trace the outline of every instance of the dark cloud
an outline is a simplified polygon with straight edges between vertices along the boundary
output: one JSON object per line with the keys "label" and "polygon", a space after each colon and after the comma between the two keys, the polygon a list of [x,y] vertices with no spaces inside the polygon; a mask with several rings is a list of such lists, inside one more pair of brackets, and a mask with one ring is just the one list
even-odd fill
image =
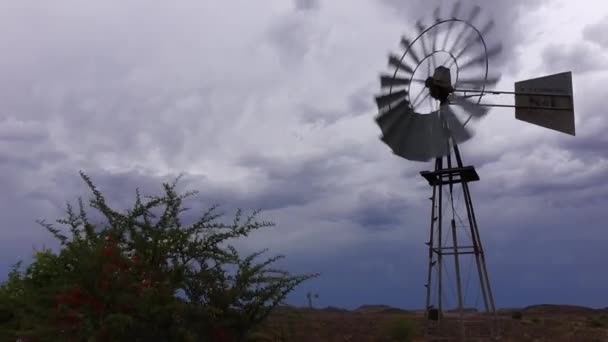
{"label": "dark cloud", "polygon": [[404,195],[397,192],[393,193],[383,193],[371,190],[362,193],[358,195],[358,202],[351,215],[353,221],[365,229],[372,231],[403,229],[402,224],[413,216],[419,208],[412,207],[412,204]]}
{"label": "dark cloud", "polygon": [[[83,6],[54,1],[52,7],[2,7],[0,103],[0,189],[0,215],[3,219],[0,273],[20,257],[28,260],[32,245],[54,245],[53,238],[33,221],[61,217],[66,202],[91,195],[77,173],[85,170],[114,207],[123,210],[133,204],[136,187],[145,195],[162,193],[161,184],[184,172],[178,189],[201,191],[187,202],[186,222],[216,203],[229,219],[235,208],[265,210],[262,217],[276,222],[277,226],[236,244],[246,252],[265,248],[288,255],[285,265],[295,272],[322,272],[324,276],[300,288],[289,300],[304,304],[307,289],[321,293],[320,305],[353,307],[370,302],[410,307],[422,307],[427,250],[424,245],[429,224],[431,189],[418,171],[432,169],[432,163],[413,163],[394,156],[377,138],[379,132],[373,121],[373,93],[377,88],[374,70],[385,68],[385,50],[422,17],[428,22],[436,2],[386,1],[331,2],[303,1],[288,3],[288,9],[241,0],[224,3],[185,1],[176,6],[152,5],[148,2],[107,2]],[[607,189],[600,178],[606,173],[606,127],[601,92],[605,81],[586,73],[575,77],[577,137],[567,139],[525,126],[504,124],[497,113],[492,125],[481,128],[475,142],[461,147],[467,164],[475,164],[482,180],[470,186],[499,306],[562,301],[596,304],[608,280],[599,270],[607,256],[603,245]],[[506,66],[527,60],[518,48],[532,41],[517,19],[538,6],[539,2],[478,2],[497,22],[495,33],[487,36],[488,43],[503,42],[506,51],[497,63]],[[562,64],[578,56],[553,52]],[[547,291],[546,283],[559,283],[564,285]],[[231,13],[230,26],[220,13]],[[469,11],[473,3],[466,1],[461,9]]]}
{"label": "dark cloud", "polygon": [[608,48],[608,37],[605,32],[608,32],[608,15],[596,23],[590,24],[583,30],[583,36],[585,40],[595,43],[601,47]]}
{"label": "dark cloud", "polygon": [[318,0],[294,0],[295,4],[295,7],[297,11],[305,11],[318,10],[320,7],[320,1]]}
{"label": "dark cloud", "polygon": [[581,74],[594,71],[603,70],[608,66],[608,62],[600,49],[585,42],[582,42],[576,45],[550,45],[545,48],[542,53],[542,60],[544,69],[550,72],[571,71]]}
{"label": "dark cloud", "polygon": [[367,114],[377,107],[372,98],[368,96],[369,92],[366,87],[358,90],[348,96],[348,113],[352,113],[354,115],[358,115]]}
{"label": "dark cloud", "polygon": [[319,43],[318,39],[319,37],[318,31],[319,27],[315,27],[315,22],[311,16],[320,10],[320,4],[319,0],[294,0],[295,7],[293,12],[283,14],[282,18],[272,25],[268,33],[270,43],[277,48],[283,65],[287,67],[292,67],[302,61]]}

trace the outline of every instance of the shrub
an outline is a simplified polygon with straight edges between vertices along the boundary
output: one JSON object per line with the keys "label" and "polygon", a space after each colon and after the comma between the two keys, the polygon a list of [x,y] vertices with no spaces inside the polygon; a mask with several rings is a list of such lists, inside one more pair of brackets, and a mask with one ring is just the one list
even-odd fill
{"label": "shrub", "polygon": [[606,315],[601,315],[603,316],[595,317],[591,318],[589,321],[589,326],[596,328],[604,328],[608,327],[608,317],[604,316]]}
{"label": "shrub", "polygon": [[410,341],[417,336],[419,332],[416,323],[411,319],[407,317],[399,316],[401,317],[394,318],[389,322],[386,328],[386,337],[388,341],[401,342],[406,342]]}
{"label": "shrub", "polygon": [[520,311],[516,311],[512,312],[512,316],[511,314],[512,319],[517,320],[521,320],[523,317],[523,313]]}
{"label": "shrub", "polygon": [[298,285],[317,274],[294,275],[271,266],[283,256],[276,256],[257,262],[265,250],[243,257],[228,243],[233,239],[246,237],[252,231],[274,225],[269,222],[256,222],[257,210],[244,219],[239,209],[231,223],[221,223],[216,205],[205,211],[201,217],[190,225],[183,225],[179,216],[184,212],[183,201],[196,192],[178,194],[175,189],[179,178],[171,184],[163,184],[164,195],[142,198],[137,190],[134,206],[125,212],[116,211],[107,204],[105,198],[85,173],[80,175],[93,193],[89,205],[101,214],[106,222],[102,225],[91,223],[83,202],[79,200],[77,210],[68,204],[65,218],[56,222],[68,229],[61,229],[42,221],[38,222],[59,240],[61,246],[57,254],[47,248],[36,252],[33,263],[23,271],[20,264],[15,265],[7,280],[0,285],[0,336],[8,341],[20,337],[38,338],[47,341],[89,340],[94,341],[192,341],[199,340],[230,341],[243,338],[264,320],[277,305]]}

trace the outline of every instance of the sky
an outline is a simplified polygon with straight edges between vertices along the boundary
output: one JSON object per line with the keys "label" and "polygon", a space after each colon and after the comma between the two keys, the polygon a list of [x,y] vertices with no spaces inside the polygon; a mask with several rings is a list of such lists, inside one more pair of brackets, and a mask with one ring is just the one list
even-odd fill
{"label": "sky", "polygon": [[[60,219],[66,202],[90,195],[77,172],[86,172],[117,209],[132,204],[136,187],[146,194],[161,193],[161,184],[183,174],[181,189],[201,191],[187,206],[201,211],[218,202],[230,218],[234,208],[263,209],[262,218],[274,221],[277,225],[236,243],[246,253],[269,247],[271,254],[286,254],[283,266],[296,273],[321,273],[321,277],[304,283],[288,299],[289,304],[305,305],[307,290],[320,294],[314,305],[354,308],[364,304],[383,304],[406,308],[423,308],[427,255],[425,247],[430,219],[430,187],[418,173],[434,165],[398,158],[379,139],[374,96],[380,92],[378,73],[387,72],[387,53],[399,51],[400,36],[414,32],[416,19],[429,22],[437,4],[446,17],[454,2],[450,1],[354,0],[179,1],[119,0],[96,1],[58,0],[52,2],[0,0],[0,176],[2,229],[0,244],[0,279],[4,278],[11,264],[30,258],[34,247],[55,246],[52,236],[34,221]],[[491,62],[490,71],[503,74],[495,88],[510,91],[516,81],[572,70],[577,135],[573,137],[516,120],[512,108],[493,109],[485,119],[471,124],[476,136],[460,146],[465,164],[474,165],[482,180],[470,185],[497,307],[509,307],[545,303],[557,303],[607,307],[607,244],[608,170],[608,124],[603,103],[608,75],[608,4],[599,0],[463,1],[463,13],[479,2],[483,6],[481,18],[496,20],[495,30],[485,38],[490,44],[503,43],[503,54]]]}

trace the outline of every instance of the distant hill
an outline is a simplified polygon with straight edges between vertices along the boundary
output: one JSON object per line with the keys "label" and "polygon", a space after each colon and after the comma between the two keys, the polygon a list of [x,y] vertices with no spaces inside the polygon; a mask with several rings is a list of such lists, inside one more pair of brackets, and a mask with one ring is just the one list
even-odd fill
{"label": "distant hill", "polygon": [[522,311],[530,313],[551,313],[572,314],[591,313],[596,311],[595,309],[583,306],[569,305],[545,304],[541,304],[539,305],[534,305],[523,308]]}

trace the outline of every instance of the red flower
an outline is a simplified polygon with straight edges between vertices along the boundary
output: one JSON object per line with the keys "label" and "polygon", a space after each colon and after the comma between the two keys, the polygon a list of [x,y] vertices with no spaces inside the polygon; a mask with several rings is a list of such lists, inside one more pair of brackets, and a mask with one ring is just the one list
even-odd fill
{"label": "red flower", "polygon": [[75,299],[80,299],[82,297],[82,293],[80,289],[79,288],[75,288],[70,291],[70,295]]}
{"label": "red flower", "polygon": [[113,252],[113,248],[109,247],[105,247],[103,251],[103,254],[106,256],[110,256],[112,255],[114,251]]}

